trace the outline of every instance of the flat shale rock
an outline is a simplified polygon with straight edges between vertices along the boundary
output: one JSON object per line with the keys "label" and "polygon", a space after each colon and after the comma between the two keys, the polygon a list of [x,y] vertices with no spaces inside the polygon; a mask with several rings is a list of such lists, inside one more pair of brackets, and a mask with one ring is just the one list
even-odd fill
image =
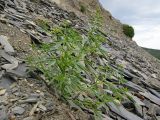
{"label": "flat shale rock", "polygon": [[2,57],[9,62],[11,63],[9,64],[5,64],[0,67],[4,69],[7,70],[12,70],[18,67],[18,60],[12,56],[8,55],[5,51],[1,50],[0,51],[0,56]]}
{"label": "flat shale rock", "polygon": [[142,93],[144,92],[140,92],[140,94],[148,99],[154,103],[160,106],[160,99],[152,94],[148,92]]}
{"label": "flat shale rock", "polygon": [[8,38],[5,36],[1,35],[0,38],[0,43],[3,47],[5,52],[9,53],[10,54],[14,54],[15,53],[14,49],[10,44],[8,41]]}
{"label": "flat shale rock", "polygon": [[135,115],[132,113],[128,111],[122,106],[117,106],[113,103],[108,103],[109,108],[110,106],[111,111],[112,111],[122,117],[128,120],[143,120],[143,119],[139,117],[136,115]]}
{"label": "flat shale rock", "polygon": [[29,116],[31,117],[27,117],[22,120],[37,120],[39,119],[33,116]]}

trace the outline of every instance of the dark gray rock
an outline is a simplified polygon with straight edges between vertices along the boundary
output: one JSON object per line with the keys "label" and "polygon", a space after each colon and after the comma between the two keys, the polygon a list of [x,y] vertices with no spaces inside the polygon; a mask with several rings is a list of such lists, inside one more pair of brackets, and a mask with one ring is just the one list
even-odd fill
{"label": "dark gray rock", "polygon": [[137,97],[128,92],[127,95],[131,97],[131,99],[134,103],[139,105],[140,106],[145,106],[145,104]]}
{"label": "dark gray rock", "polygon": [[154,103],[160,106],[160,99],[152,94],[148,92],[144,92],[143,94],[143,92],[139,92],[140,94],[150,100]]}
{"label": "dark gray rock", "polygon": [[132,90],[136,92],[141,91],[145,91],[145,89],[138,85],[132,82],[128,81],[128,82],[124,84],[125,86]]}
{"label": "dark gray rock", "polygon": [[139,105],[135,104],[135,106],[136,114],[141,117],[143,117],[143,107]]}
{"label": "dark gray rock", "polygon": [[0,67],[6,70],[12,70],[18,67],[18,60],[12,56],[11,56],[7,54],[2,50],[0,50],[0,56],[1,56],[5,59],[10,62],[10,64],[6,64]]}
{"label": "dark gray rock", "polygon": [[159,98],[160,98],[160,93],[155,90],[151,88],[148,88],[149,91],[153,94]]}
{"label": "dark gray rock", "polygon": [[128,111],[122,106],[116,105],[113,103],[108,103],[108,105],[111,110],[112,111],[124,118],[128,120],[143,120],[143,119],[132,113]]}
{"label": "dark gray rock", "polygon": [[12,85],[15,81],[12,79],[8,77],[2,77],[0,81],[0,87],[2,87],[8,90],[10,89],[10,85]]}

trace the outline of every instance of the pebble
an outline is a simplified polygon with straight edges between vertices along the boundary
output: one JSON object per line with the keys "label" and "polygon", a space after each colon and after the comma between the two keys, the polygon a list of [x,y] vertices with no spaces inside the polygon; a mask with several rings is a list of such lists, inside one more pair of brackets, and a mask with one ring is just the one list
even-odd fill
{"label": "pebble", "polygon": [[37,106],[43,111],[47,111],[47,108],[41,104]]}
{"label": "pebble", "polygon": [[154,78],[157,78],[156,74],[154,74],[150,75]]}
{"label": "pebble", "polygon": [[45,105],[47,109],[47,111],[55,110],[55,105],[52,101],[48,101],[46,105]]}
{"label": "pebble", "polygon": [[12,109],[12,112],[16,115],[22,115],[25,111],[25,109],[21,107],[17,107],[19,106],[15,107]]}
{"label": "pebble", "polygon": [[0,89],[0,96],[4,95],[6,93],[6,89],[2,89],[1,91]]}

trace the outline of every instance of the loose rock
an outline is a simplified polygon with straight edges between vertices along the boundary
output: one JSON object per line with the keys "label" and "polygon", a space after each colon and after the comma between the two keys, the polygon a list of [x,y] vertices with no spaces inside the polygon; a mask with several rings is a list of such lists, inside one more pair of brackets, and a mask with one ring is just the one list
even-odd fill
{"label": "loose rock", "polygon": [[12,112],[16,115],[20,115],[24,113],[25,111],[25,109],[21,107],[14,107],[12,110]]}

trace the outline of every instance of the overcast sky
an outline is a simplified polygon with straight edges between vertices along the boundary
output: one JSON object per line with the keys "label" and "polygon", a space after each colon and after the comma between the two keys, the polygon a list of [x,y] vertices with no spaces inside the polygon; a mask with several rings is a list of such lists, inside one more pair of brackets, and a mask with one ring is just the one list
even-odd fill
{"label": "overcast sky", "polygon": [[160,49],[160,0],[99,0],[103,6],[105,8],[111,12],[114,17],[120,20],[121,20],[122,23],[126,23],[131,25],[134,27],[135,31],[135,35],[134,39],[137,43],[138,45],[149,48]]}

